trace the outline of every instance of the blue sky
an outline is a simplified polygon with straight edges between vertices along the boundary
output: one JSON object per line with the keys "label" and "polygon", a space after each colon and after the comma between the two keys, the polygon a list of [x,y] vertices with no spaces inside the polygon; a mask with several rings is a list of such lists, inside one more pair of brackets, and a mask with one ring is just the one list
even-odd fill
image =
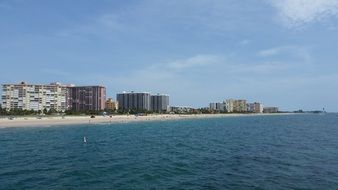
{"label": "blue sky", "polygon": [[171,96],[171,104],[185,106],[208,106],[208,102],[217,102],[229,98],[243,98],[253,101],[263,102],[266,106],[278,106],[284,110],[305,109],[309,110],[325,108],[329,111],[338,111],[338,0],[159,0],[72,0],[0,0],[0,60],[1,68],[0,83],[16,83],[23,80],[32,83],[47,83],[55,81],[80,85],[101,84],[107,86],[107,95],[114,98],[117,92],[133,90],[166,93]]}

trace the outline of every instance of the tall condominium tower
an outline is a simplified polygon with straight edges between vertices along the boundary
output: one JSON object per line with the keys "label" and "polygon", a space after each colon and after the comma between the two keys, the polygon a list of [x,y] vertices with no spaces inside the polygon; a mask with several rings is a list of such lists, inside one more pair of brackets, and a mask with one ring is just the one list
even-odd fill
{"label": "tall condominium tower", "polygon": [[169,96],[167,95],[162,94],[158,94],[156,95],[151,95],[151,110],[155,112],[162,113],[166,112],[168,111],[169,101]]}
{"label": "tall condominium tower", "polygon": [[67,101],[68,89],[67,91],[68,86],[65,86],[58,83],[52,83],[48,85],[36,84],[28,84],[24,82],[19,83],[21,84],[2,84],[2,107],[7,110],[16,109],[40,111],[46,109],[48,112],[51,108],[57,111],[64,111],[68,109]]}
{"label": "tall condominium tower", "polygon": [[70,110],[79,111],[85,111],[89,110],[96,111],[104,110],[105,108],[106,96],[106,91],[105,87],[101,86],[78,86],[74,87],[69,87],[69,92],[68,105],[69,103]]}
{"label": "tall condominium tower", "polygon": [[247,105],[246,100],[239,100],[231,99],[227,99],[227,100],[223,102],[225,103],[227,112],[247,112]]}
{"label": "tall condominium tower", "polygon": [[261,103],[255,102],[253,103],[248,103],[247,106],[248,112],[257,113],[262,113],[263,111],[263,105]]}
{"label": "tall condominium tower", "polygon": [[136,110],[149,111],[151,110],[150,93],[145,92],[141,93],[134,93],[133,91],[129,93],[125,92],[117,94],[117,100],[119,105],[119,109],[124,110]]}

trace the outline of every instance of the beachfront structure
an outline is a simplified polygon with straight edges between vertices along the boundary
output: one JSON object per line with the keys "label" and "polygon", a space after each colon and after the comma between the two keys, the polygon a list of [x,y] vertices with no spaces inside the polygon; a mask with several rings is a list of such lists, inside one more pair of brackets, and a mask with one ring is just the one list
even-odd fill
{"label": "beachfront structure", "polygon": [[255,102],[253,103],[248,103],[247,106],[247,111],[253,113],[262,113],[263,111],[263,105],[261,103]]}
{"label": "beachfront structure", "polygon": [[247,104],[246,100],[235,100],[234,103],[233,111],[236,112],[247,112]]}
{"label": "beachfront structure", "polygon": [[108,98],[106,102],[105,103],[105,109],[108,110],[118,110],[118,102],[113,100],[112,98]]}
{"label": "beachfront structure", "polygon": [[103,110],[105,109],[106,97],[106,88],[102,86],[75,86],[67,88],[69,89],[69,96],[68,101],[69,109],[75,111],[79,112],[84,111],[98,111]]}
{"label": "beachfront structure", "polygon": [[248,101],[244,100],[228,99],[224,101],[226,109],[226,111],[230,113],[235,112],[247,112],[247,102]]}
{"label": "beachfront structure", "polygon": [[158,94],[156,95],[151,95],[151,111],[161,113],[167,112],[168,111],[169,103],[169,96],[164,94]]}
{"label": "beachfront structure", "polygon": [[169,107],[169,109],[170,113],[181,114],[191,113],[195,111],[195,109],[190,107],[184,106],[173,106]]}
{"label": "beachfront structure", "polygon": [[211,111],[215,111],[222,112],[226,111],[226,103],[210,103],[209,106],[209,110]]}
{"label": "beachfront structure", "polygon": [[122,110],[127,111],[131,110],[146,111],[151,111],[151,104],[150,93],[146,92],[138,93],[133,92],[125,92],[117,94],[117,96],[116,98],[119,104],[119,109]]}
{"label": "beachfront structure", "polygon": [[263,113],[278,113],[279,110],[278,107],[264,107],[263,109]]}
{"label": "beachfront structure", "polygon": [[47,110],[48,111],[52,109],[58,112],[65,112],[68,108],[67,100],[68,92],[68,86],[62,85],[59,83],[53,83],[45,85],[43,84],[27,84],[26,82],[22,82],[18,84],[2,84],[2,107],[8,111],[14,109],[30,110],[39,111]]}
{"label": "beachfront structure", "polygon": [[169,103],[169,96],[164,94],[151,95],[150,93],[146,92],[137,93],[132,91],[130,92],[125,92],[117,94],[117,95],[116,99],[119,104],[119,109],[121,110],[128,111],[132,110],[137,111],[150,111],[162,113],[168,111]]}
{"label": "beachfront structure", "polygon": [[229,113],[232,113],[234,110],[234,101],[236,100],[232,99],[228,99],[224,101],[226,107],[226,111]]}
{"label": "beachfront structure", "polygon": [[218,103],[210,103],[209,106],[209,110],[213,111],[216,110],[217,110],[217,105],[216,104]]}

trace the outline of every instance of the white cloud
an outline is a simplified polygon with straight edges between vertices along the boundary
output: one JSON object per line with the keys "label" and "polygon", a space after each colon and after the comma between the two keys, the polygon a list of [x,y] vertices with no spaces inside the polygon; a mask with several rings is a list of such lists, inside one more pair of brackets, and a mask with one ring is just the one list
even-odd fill
{"label": "white cloud", "polygon": [[276,47],[259,51],[257,54],[258,54],[258,56],[265,58],[282,55],[285,57],[290,58],[294,58],[294,59],[302,62],[303,63],[312,63],[312,57],[310,53],[308,48],[300,46],[279,46],[281,47]]}
{"label": "white cloud", "polygon": [[338,15],[338,0],[269,0],[270,4],[271,4],[278,9],[280,15],[282,20],[290,27],[300,27],[308,23],[321,21],[330,17]]}
{"label": "white cloud", "polygon": [[96,22],[99,24],[111,29],[114,29],[119,30],[123,27],[120,21],[120,17],[118,15],[112,14],[106,14],[102,15],[102,16],[98,18]]}
{"label": "white cloud", "polygon": [[262,57],[267,57],[279,54],[281,50],[280,48],[273,48],[269,49],[263,50],[259,52],[258,51],[258,55]]}
{"label": "white cloud", "polygon": [[88,21],[84,24],[74,24],[74,26],[60,30],[53,34],[59,37],[72,37],[77,36],[81,34],[89,35],[94,34],[94,35],[103,36],[111,38],[115,35],[112,35],[112,34],[123,31],[125,29],[122,21],[121,20],[121,16],[119,16],[115,14],[104,14],[94,18],[87,20]]}
{"label": "white cloud", "polygon": [[219,56],[211,55],[196,55],[198,56],[194,56],[187,59],[179,60],[168,63],[167,62],[167,67],[170,69],[180,70],[189,68],[206,66],[209,65],[217,63],[219,63],[223,58]]}
{"label": "white cloud", "polygon": [[238,43],[238,44],[242,46],[245,46],[251,43],[251,40],[245,39],[241,41]]}

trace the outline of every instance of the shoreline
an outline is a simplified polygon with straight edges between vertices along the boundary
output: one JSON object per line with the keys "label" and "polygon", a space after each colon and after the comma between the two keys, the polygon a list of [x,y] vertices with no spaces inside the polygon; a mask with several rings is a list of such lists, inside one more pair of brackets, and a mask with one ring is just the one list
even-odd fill
{"label": "shoreline", "polygon": [[158,121],[178,120],[187,119],[205,119],[209,118],[232,117],[239,117],[262,116],[294,115],[296,113],[260,113],[258,114],[198,114],[194,115],[176,114],[160,114],[143,116],[127,115],[116,115],[111,117],[107,116],[95,116],[95,118],[90,118],[90,116],[66,116],[63,119],[61,116],[57,116],[43,117],[40,119],[34,116],[20,117],[11,120],[7,118],[0,118],[0,128],[25,127],[50,127],[68,125],[94,124],[111,124],[124,123],[135,122]]}

